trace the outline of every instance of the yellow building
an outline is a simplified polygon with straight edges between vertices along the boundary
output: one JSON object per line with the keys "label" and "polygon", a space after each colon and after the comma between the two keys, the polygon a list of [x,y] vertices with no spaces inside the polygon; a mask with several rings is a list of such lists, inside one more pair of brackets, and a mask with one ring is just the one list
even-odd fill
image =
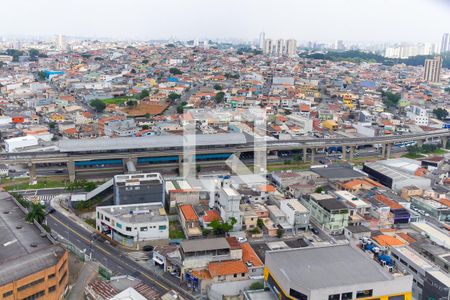
{"label": "yellow building", "polygon": [[327,129],[331,131],[335,131],[338,130],[338,124],[333,120],[325,120],[322,124],[323,128]]}

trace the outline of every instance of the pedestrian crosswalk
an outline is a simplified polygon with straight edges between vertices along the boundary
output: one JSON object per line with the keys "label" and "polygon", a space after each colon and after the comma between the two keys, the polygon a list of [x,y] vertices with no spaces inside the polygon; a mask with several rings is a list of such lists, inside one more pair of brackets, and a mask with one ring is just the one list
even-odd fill
{"label": "pedestrian crosswalk", "polygon": [[28,195],[24,197],[30,201],[39,201],[39,202],[43,201],[47,204],[56,196],[54,195]]}

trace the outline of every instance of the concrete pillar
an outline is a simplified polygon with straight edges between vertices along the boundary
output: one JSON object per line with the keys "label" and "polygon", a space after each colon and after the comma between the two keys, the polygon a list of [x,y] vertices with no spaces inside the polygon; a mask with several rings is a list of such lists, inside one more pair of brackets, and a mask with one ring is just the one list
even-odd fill
{"label": "concrete pillar", "polygon": [[350,146],[349,159],[351,161],[353,160],[354,150],[355,150],[355,146]]}
{"label": "concrete pillar", "polygon": [[422,147],[423,146],[423,142],[425,141],[421,140],[417,140],[417,145],[418,147]]}
{"label": "concrete pillar", "polygon": [[386,148],[386,144],[382,144],[381,155],[382,158],[385,158]]}
{"label": "concrete pillar", "polygon": [[391,150],[392,146],[392,143],[388,143],[390,144],[387,144],[386,155],[386,159],[390,159]]}
{"label": "concrete pillar", "polygon": [[29,171],[29,175],[30,183],[31,185],[36,184],[37,180],[36,169],[36,165],[34,163],[30,162],[28,163]]}
{"label": "concrete pillar", "polygon": [[306,162],[307,158],[307,151],[308,149],[307,148],[303,148],[303,162]]}
{"label": "concrete pillar", "polygon": [[73,160],[69,160],[68,162],[67,160],[67,167],[68,171],[69,179],[70,182],[74,182],[76,178],[75,169],[75,164]]}
{"label": "concrete pillar", "polygon": [[342,160],[346,161],[344,160],[346,160],[346,156],[347,152],[346,153],[347,147],[346,145],[342,145]]}
{"label": "concrete pillar", "polygon": [[311,148],[311,164],[314,164],[315,157],[315,153],[316,149],[315,148]]}
{"label": "concrete pillar", "polygon": [[137,171],[137,166],[136,168],[137,162],[137,158],[129,157],[125,159],[123,159],[123,165],[124,173],[136,173]]}
{"label": "concrete pillar", "polygon": [[441,138],[442,144],[442,148],[445,149],[447,148],[448,139],[449,138],[444,136]]}

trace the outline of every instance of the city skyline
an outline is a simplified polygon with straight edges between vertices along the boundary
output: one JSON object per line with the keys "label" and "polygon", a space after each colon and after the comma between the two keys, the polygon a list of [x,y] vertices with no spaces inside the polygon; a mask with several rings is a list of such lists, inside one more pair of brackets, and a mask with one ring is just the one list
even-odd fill
{"label": "city skyline", "polygon": [[[133,7],[124,7],[119,0],[108,1],[100,0],[95,2],[84,0],[78,1],[76,6],[65,3],[56,4],[55,0],[41,0],[31,3],[24,1],[16,1],[10,4],[8,9],[12,12],[17,11],[21,14],[10,13],[0,20],[0,36],[48,36],[62,34],[67,36],[108,37],[118,39],[127,39],[144,40],[173,38],[182,40],[198,38],[255,40],[261,31],[266,32],[266,37],[281,38],[294,38],[301,41],[333,41],[337,40],[369,42],[439,42],[443,33],[450,31],[450,7],[448,1],[402,0],[393,1],[381,0],[371,0],[363,1],[349,0],[337,3],[331,0],[309,1],[297,1],[287,0],[275,5],[268,1],[219,1],[213,6],[204,0],[183,1],[175,0],[168,8],[167,4],[160,1],[149,2],[136,0]],[[421,22],[417,22],[414,16],[421,15]]]}

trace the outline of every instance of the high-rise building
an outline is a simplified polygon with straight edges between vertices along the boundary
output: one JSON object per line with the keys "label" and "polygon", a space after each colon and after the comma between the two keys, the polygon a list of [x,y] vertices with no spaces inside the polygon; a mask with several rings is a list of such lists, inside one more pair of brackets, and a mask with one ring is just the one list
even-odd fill
{"label": "high-rise building", "polygon": [[275,55],[278,56],[283,56],[285,52],[285,43],[284,39],[277,39],[276,44]]}
{"label": "high-rise building", "polygon": [[260,49],[264,49],[265,37],[265,33],[263,32],[261,32],[259,38],[259,47]]}
{"label": "high-rise building", "polygon": [[424,80],[428,82],[438,82],[440,81],[440,77],[442,65],[442,58],[439,56],[437,56],[432,59],[426,59],[425,61],[424,74]]}
{"label": "high-rise building", "polygon": [[273,40],[271,39],[265,39],[264,42],[263,53],[267,55],[271,55],[272,53],[273,44]]}
{"label": "high-rise building", "polygon": [[64,38],[62,34],[59,34],[57,40],[57,46],[59,50],[65,49],[64,48]]}
{"label": "high-rise building", "polygon": [[449,52],[450,52],[450,33],[444,33],[442,38],[441,45],[440,53]]}
{"label": "high-rise building", "polygon": [[286,42],[286,54],[291,57],[295,55],[297,51],[297,41],[294,39],[288,39]]}
{"label": "high-rise building", "polygon": [[344,44],[342,40],[336,40],[334,45],[334,49],[337,50],[344,50],[345,48]]}

